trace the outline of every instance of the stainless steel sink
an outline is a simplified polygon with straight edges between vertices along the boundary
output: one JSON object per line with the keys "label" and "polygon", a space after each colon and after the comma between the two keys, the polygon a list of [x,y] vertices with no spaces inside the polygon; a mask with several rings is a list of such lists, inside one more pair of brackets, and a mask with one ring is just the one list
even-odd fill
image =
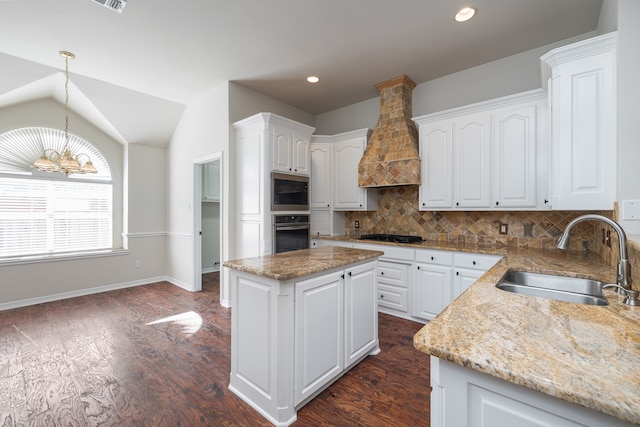
{"label": "stainless steel sink", "polygon": [[500,289],[506,291],[531,296],[582,304],[599,305],[599,306],[608,305],[608,301],[603,295],[602,288],[606,283],[588,279],[546,274],[509,270],[502,279],[496,286]]}

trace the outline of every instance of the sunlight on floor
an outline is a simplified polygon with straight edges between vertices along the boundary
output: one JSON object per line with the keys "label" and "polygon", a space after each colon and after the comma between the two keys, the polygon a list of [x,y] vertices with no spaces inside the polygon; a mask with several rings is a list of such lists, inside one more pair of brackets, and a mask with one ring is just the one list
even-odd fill
{"label": "sunlight on floor", "polygon": [[181,327],[184,334],[189,336],[197,332],[201,327],[203,323],[203,319],[198,313],[191,311],[187,312],[168,317],[151,322],[150,322],[145,325],[155,325],[163,323],[173,323],[178,325]]}

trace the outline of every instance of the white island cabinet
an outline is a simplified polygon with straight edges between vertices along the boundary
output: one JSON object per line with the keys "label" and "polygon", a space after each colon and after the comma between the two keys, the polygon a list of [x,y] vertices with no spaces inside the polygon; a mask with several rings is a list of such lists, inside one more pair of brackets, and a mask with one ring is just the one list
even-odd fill
{"label": "white island cabinet", "polygon": [[240,260],[224,262],[230,269],[232,300],[231,371],[229,388],[276,426],[287,426],[296,421],[296,411],[365,357],[379,353],[376,287],[376,263],[382,252],[338,247],[322,247]]}

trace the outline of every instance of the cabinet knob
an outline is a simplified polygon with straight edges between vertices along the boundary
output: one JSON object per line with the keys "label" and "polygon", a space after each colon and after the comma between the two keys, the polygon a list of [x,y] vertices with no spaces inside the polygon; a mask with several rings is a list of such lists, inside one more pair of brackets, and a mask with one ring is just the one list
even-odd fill
{"label": "cabinet knob", "polygon": [[459,272],[457,270],[456,275],[459,276]]}
{"label": "cabinet knob", "polygon": [[289,168],[289,171],[292,171],[292,168]]}
{"label": "cabinet knob", "polygon": [[380,298],[383,299],[384,297],[384,295],[380,295]]}
{"label": "cabinet knob", "polygon": [[330,207],[330,204],[327,204],[327,207]]}
{"label": "cabinet knob", "polygon": [[384,272],[379,273],[382,275],[384,275]]}
{"label": "cabinet knob", "polygon": [[417,269],[420,270],[420,266],[417,266]]}
{"label": "cabinet knob", "polygon": [[344,273],[343,275],[342,273],[341,278],[344,279],[345,277]]}
{"label": "cabinet knob", "polygon": [[352,275],[352,272],[348,272],[348,274],[351,278]]}
{"label": "cabinet knob", "polygon": [[297,169],[294,169],[295,172],[297,172]]}
{"label": "cabinet knob", "polygon": [[426,206],[426,203],[424,202],[423,201],[422,206]]}
{"label": "cabinet knob", "polygon": [[476,261],[472,261],[472,264],[475,265],[476,265]]}
{"label": "cabinet knob", "polygon": [[434,260],[434,256],[431,256],[431,260],[433,261]]}
{"label": "cabinet knob", "polygon": [[361,204],[358,206],[362,207],[364,205]]}
{"label": "cabinet knob", "polygon": [[456,206],[459,206],[459,202],[456,202]]}
{"label": "cabinet knob", "polygon": [[497,207],[499,204],[499,203],[497,200],[495,204]]}
{"label": "cabinet knob", "polygon": [[548,204],[549,202],[549,200],[545,199],[544,200],[544,204]]}

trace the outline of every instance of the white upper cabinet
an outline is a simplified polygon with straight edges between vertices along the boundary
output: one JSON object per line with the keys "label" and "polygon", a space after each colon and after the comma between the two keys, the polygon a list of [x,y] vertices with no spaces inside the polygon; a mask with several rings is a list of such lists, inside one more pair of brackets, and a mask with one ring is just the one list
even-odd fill
{"label": "white upper cabinet", "polygon": [[493,133],[492,144],[494,181],[493,179],[492,200],[494,207],[532,208],[536,207],[536,141],[537,105],[528,105],[521,108],[500,110],[494,113],[492,125]]}
{"label": "white upper cabinet", "polygon": [[491,148],[490,141],[490,113],[482,112],[476,114],[460,117],[453,120],[453,153],[454,163],[453,190],[454,206],[460,208],[490,208],[490,185],[491,161],[490,152]]}
{"label": "white upper cabinet", "polygon": [[204,165],[203,170],[203,189],[202,200],[208,202],[220,202],[220,161],[213,161]]}
{"label": "white upper cabinet", "polygon": [[309,203],[311,209],[329,209],[331,206],[331,171],[332,145],[327,143],[320,143],[312,142],[310,148],[311,162],[310,185],[310,199]]}
{"label": "white upper cabinet", "polygon": [[452,181],[453,173],[452,169],[453,165],[452,124],[451,120],[442,120],[420,126],[419,131],[422,184],[419,189],[420,208],[451,208],[453,204],[453,186]]}
{"label": "white upper cabinet", "polygon": [[358,165],[363,154],[368,140],[370,129],[363,130],[334,135],[332,165],[333,187],[333,206],[334,210],[364,211],[377,209],[377,190],[358,187]]}
{"label": "white upper cabinet", "polygon": [[555,49],[541,58],[542,64],[543,85],[548,85],[551,107],[551,144],[552,150],[551,201],[554,210],[612,210],[616,197],[616,149],[617,145],[616,118],[616,47],[617,33],[614,32]]}
{"label": "white upper cabinet", "polygon": [[415,118],[419,130],[422,183],[419,192],[419,209],[424,210],[478,210],[501,209],[519,210],[548,209],[548,166],[547,97],[543,91],[537,90]]}
{"label": "white upper cabinet", "polygon": [[310,135],[297,132],[289,128],[282,126],[274,126],[272,130],[273,134],[273,142],[272,147],[273,151],[272,158],[272,170],[275,171],[303,175],[309,175],[310,167],[310,155],[309,151],[310,139]]}

